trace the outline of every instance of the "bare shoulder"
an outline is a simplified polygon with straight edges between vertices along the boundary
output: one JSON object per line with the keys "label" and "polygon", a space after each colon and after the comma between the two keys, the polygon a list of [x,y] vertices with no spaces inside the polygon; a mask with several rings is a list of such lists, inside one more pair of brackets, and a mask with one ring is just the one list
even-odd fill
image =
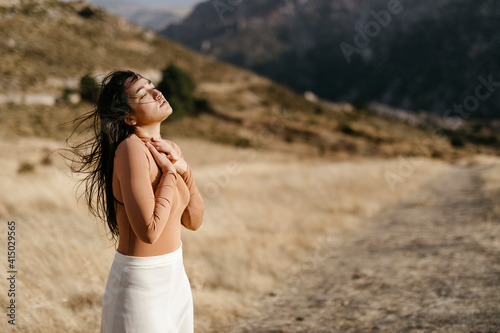
{"label": "bare shoulder", "polygon": [[116,150],[115,155],[124,154],[129,154],[132,152],[142,151],[146,152],[147,148],[142,140],[134,134],[132,134],[122,141],[118,146]]}

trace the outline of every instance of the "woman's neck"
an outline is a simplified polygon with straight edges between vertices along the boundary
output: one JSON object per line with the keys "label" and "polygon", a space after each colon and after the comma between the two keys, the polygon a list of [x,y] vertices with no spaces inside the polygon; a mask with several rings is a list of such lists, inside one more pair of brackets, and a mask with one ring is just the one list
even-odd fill
{"label": "woman's neck", "polygon": [[158,123],[159,124],[154,124],[146,126],[136,126],[135,130],[135,134],[140,138],[144,140],[150,141],[151,138],[161,138],[160,128],[160,124]]}

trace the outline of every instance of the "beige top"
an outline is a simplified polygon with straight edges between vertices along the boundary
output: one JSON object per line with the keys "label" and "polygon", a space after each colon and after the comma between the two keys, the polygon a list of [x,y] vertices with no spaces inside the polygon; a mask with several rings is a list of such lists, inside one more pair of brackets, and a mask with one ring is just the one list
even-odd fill
{"label": "beige top", "polygon": [[[140,137],[136,134],[132,134],[118,145],[115,153],[112,185],[115,202],[116,215],[119,231],[119,244],[117,250],[124,255],[137,256],[154,256],[173,252],[180,246],[181,224],[194,231],[201,225],[204,212],[204,202],[196,185],[189,166],[183,175],[169,171],[163,173],[145,143],[151,139]],[[179,155],[183,157],[181,150],[173,141],[165,140],[171,144]]]}

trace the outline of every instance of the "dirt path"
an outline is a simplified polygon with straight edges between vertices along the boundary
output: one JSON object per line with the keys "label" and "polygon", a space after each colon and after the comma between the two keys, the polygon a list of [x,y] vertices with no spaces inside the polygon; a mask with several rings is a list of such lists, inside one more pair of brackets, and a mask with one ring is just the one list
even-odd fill
{"label": "dirt path", "polygon": [[491,214],[491,201],[483,198],[480,189],[480,176],[483,166],[456,166],[453,171],[437,179],[411,199],[401,203],[379,214],[366,223],[366,229],[345,235],[338,241],[330,241],[328,249],[317,252],[299,272],[283,286],[282,290],[272,293],[264,298],[257,313],[244,320],[239,326],[231,328],[227,332],[473,332],[500,332],[500,221]]}

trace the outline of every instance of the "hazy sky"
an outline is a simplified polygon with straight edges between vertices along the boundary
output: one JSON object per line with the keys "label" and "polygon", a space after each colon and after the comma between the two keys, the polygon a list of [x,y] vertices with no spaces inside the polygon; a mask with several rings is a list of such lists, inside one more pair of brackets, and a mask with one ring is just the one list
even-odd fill
{"label": "hazy sky", "polygon": [[[162,7],[166,7],[170,6],[175,7],[180,7],[191,6],[201,2],[203,2],[203,0],[144,0],[140,2],[141,3],[147,5],[158,5]],[[129,3],[138,4],[137,0],[113,0],[113,2],[122,3]],[[98,4],[102,1],[99,0],[90,0],[90,2]]]}

